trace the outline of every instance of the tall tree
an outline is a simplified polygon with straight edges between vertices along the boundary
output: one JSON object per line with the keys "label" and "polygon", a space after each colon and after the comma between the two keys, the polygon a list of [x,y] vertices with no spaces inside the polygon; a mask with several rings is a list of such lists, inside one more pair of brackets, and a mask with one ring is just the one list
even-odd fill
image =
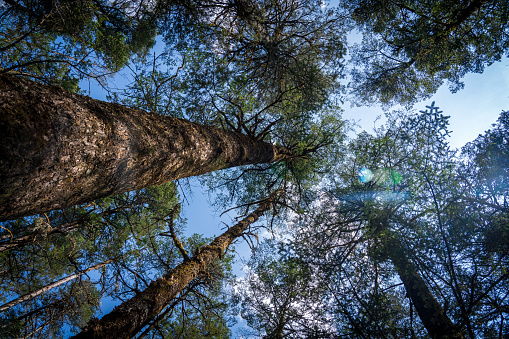
{"label": "tall tree", "polygon": [[1,92],[0,105],[2,113],[1,131],[2,135],[0,166],[1,170],[0,185],[2,201],[1,220],[42,212],[92,200],[114,194],[220,169],[247,164],[278,161],[289,158],[290,154],[286,149],[246,137],[241,134],[198,125],[184,120],[159,116],[77,95],[56,87],[47,86],[16,78],[3,76],[1,80]]}
{"label": "tall tree", "polygon": [[208,245],[197,250],[193,257],[184,254],[185,261],[169,271],[160,278],[154,281],[143,291],[118,306],[111,312],[99,320],[93,318],[82,332],[75,336],[75,338],[102,338],[106,337],[129,338],[137,333],[164,310],[173,299],[177,297],[190,282],[204,274],[208,266],[223,255],[234,240],[243,235],[250,225],[258,220],[261,215],[272,207],[279,192],[275,192],[268,198],[261,202],[258,208],[237,224],[216,238]]}
{"label": "tall tree", "polygon": [[240,301],[240,314],[250,327],[256,330],[256,334],[264,338],[325,338],[332,337],[336,333],[328,320],[327,299],[324,289],[324,281],[317,276],[313,266],[295,257],[284,248],[288,245],[271,240],[266,240],[255,249],[248,264],[249,270],[245,277],[239,280],[235,286],[236,292],[234,301]]}
{"label": "tall tree", "polygon": [[38,290],[17,298],[2,305],[0,305],[0,312],[3,312],[15,306],[20,303],[27,301],[36,297],[50,290],[66,283],[81,276],[82,275],[94,270],[98,269],[112,262],[114,260],[109,260],[102,263],[95,265],[84,270],[61,279],[45,286]]}
{"label": "tall tree", "polygon": [[[3,304],[17,295],[37,296],[9,309],[0,316],[0,323],[6,324],[5,333],[11,333],[15,325],[22,329],[18,336],[27,336],[35,328],[39,329],[35,337],[62,337],[56,329],[64,327],[74,332],[85,324],[95,313],[102,296],[124,299],[143,287],[158,272],[167,270],[177,260],[178,252],[163,234],[170,220],[177,217],[180,209],[177,198],[176,185],[171,182],[163,185],[106,198],[89,205],[72,207],[62,211],[53,211],[42,218],[58,228],[58,223],[67,223],[75,220],[84,221],[79,227],[64,234],[45,235],[42,228],[37,238],[21,247],[14,247],[4,251],[0,257],[3,269],[0,274],[1,288],[0,298]],[[4,223],[14,234],[25,231],[24,225],[34,219],[26,217],[27,221],[20,220]],[[81,274],[85,269],[113,258],[118,259],[89,276]],[[66,302],[85,294],[81,302]],[[174,229],[180,232],[182,223],[175,221]],[[65,278],[72,275],[76,278],[67,282]],[[50,290],[44,286],[55,286]],[[3,228],[4,234],[9,233]]]}
{"label": "tall tree", "polygon": [[[471,337],[501,335],[506,332],[503,311],[506,275],[503,267],[505,258],[503,240],[488,251],[483,244],[486,234],[503,234],[504,217],[498,218],[504,211],[502,190],[496,196],[484,193],[482,186],[474,183],[475,173],[465,172],[447,143],[447,119],[432,104],[426,112],[397,120],[390,119],[389,126],[380,128],[374,136],[363,132],[350,145],[350,153],[336,170],[316,199],[316,207],[309,212],[313,217],[303,219],[300,227],[294,227],[296,234],[295,245],[302,258],[318,265],[331,282],[329,288],[337,301],[337,318],[350,324],[349,329],[366,337],[383,337],[383,333],[417,333],[423,325],[430,336],[442,335]],[[378,327],[369,330],[362,325],[367,321],[376,322]],[[416,314],[420,317],[422,325],[410,325]],[[390,300],[391,307],[380,305],[382,300]],[[384,318],[375,311],[386,309]],[[350,302],[340,301],[350,293]],[[494,319],[488,326],[484,318]],[[439,326],[432,325],[434,321],[441,322]],[[491,304],[491,300],[497,300],[496,306]]]}
{"label": "tall tree", "polygon": [[[230,337],[231,333],[229,327],[235,323],[228,302],[227,295],[228,283],[235,278],[230,274],[234,253],[229,253],[220,260],[216,261],[207,268],[207,272],[199,278],[195,279],[181,292],[177,298],[156,317],[149,324],[137,338],[153,337],[157,338],[210,338],[225,339]],[[184,240],[184,247],[193,250],[206,245],[211,239],[206,239],[196,234]]]}
{"label": "tall tree", "polygon": [[417,311],[419,317],[431,338],[458,339],[464,338],[463,334],[445,313],[443,308],[434,296],[419,273],[416,265],[411,262],[406,254],[406,250],[397,239],[388,229],[386,220],[371,219],[369,222],[369,228],[374,230],[374,235],[378,237],[383,246],[381,249],[391,261],[405,287],[408,297]]}
{"label": "tall tree", "polygon": [[[342,19],[318,0],[281,0],[273,2],[246,0],[236,0],[229,3],[214,0],[200,1],[183,1],[184,10],[175,15],[188,14],[205,27],[191,27],[202,34],[191,34],[196,40],[191,43],[200,50],[199,44],[205,43],[214,48],[214,53],[226,59],[228,64],[243,70],[248,79],[260,90],[265,90],[277,96],[293,87],[305,87],[309,94],[321,96],[324,82],[334,80],[341,71],[340,63],[344,52],[344,27]],[[167,20],[162,26],[162,32],[168,42],[175,41],[176,35],[182,32],[181,20]],[[178,42],[183,45],[180,49],[189,44],[189,40]],[[312,95],[308,95],[308,100],[316,100]]]}
{"label": "tall tree", "polygon": [[59,289],[57,293],[48,294],[44,294],[39,297],[39,304],[33,300],[26,303],[31,304],[35,307],[26,307],[29,305],[24,305],[24,309],[29,310],[28,312],[21,314],[11,310],[5,312],[0,320],[0,336],[3,338],[62,338],[70,327],[71,330],[84,326],[91,315],[100,310],[100,297],[101,293],[97,290],[95,285],[88,279],[78,279]]}

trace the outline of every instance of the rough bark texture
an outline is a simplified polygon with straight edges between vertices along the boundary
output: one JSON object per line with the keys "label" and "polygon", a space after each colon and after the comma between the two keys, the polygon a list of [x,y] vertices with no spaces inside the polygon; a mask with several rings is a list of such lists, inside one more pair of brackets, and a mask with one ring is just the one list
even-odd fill
{"label": "rough bark texture", "polygon": [[112,262],[114,260],[109,260],[88,268],[83,271],[74,274],[56,281],[41,288],[40,289],[22,296],[0,306],[0,312],[3,312],[21,303],[32,299],[39,295],[40,295],[52,289],[68,282],[84,274],[102,267]]}
{"label": "rough bark texture", "polygon": [[424,281],[408,258],[400,242],[393,237],[387,239],[385,243],[389,257],[395,267],[398,274],[404,285],[408,295],[416,309],[419,316],[423,324],[431,338],[463,339],[464,337],[461,331],[455,326],[431,292]]}
{"label": "rough bark texture", "polygon": [[289,155],[285,149],[235,133],[193,123],[185,120],[161,116],[71,93],[59,87],[43,85],[12,76],[0,75],[0,221],[21,217],[90,201],[107,196],[166,182],[172,180],[235,166],[282,160]]}
{"label": "rough bark texture", "polygon": [[236,225],[218,237],[211,243],[204,247],[189,260],[182,263],[157,280],[151,282],[146,289],[113,309],[114,310],[100,319],[93,318],[84,330],[73,338],[131,338],[159,314],[190,283],[194,279],[204,274],[209,265],[223,254],[232,242],[237,238],[270,207],[275,196],[275,194],[265,201],[254,211]]}
{"label": "rough bark texture", "polygon": [[418,272],[415,266],[408,258],[405,250],[400,242],[387,227],[387,221],[383,218],[374,218],[369,220],[370,227],[383,243],[384,251],[393,264],[399,276],[405,287],[408,296],[416,309],[420,319],[431,338],[436,339],[440,338],[445,339],[465,339],[459,328],[453,323],[435,298]]}

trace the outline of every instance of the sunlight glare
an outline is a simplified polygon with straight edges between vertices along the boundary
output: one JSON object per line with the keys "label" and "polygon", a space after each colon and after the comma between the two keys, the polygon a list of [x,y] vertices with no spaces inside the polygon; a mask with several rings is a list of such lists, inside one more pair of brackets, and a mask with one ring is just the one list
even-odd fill
{"label": "sunlight glare", "polygon": [[374,176],[372,171],[366,168],[361,168],[358,173],[359,179],[362,183],[366,183],[372,180]]}

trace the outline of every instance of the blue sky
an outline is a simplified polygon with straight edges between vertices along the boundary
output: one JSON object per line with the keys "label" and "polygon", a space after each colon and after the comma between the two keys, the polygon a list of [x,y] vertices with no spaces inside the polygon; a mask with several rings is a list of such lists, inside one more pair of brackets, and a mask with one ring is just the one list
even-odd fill
{"label": "blue sky", "polygon": [[[464,79],[465,87],[456,93],[450,93],[446,83],[430,99],[414,104],[414,110],[424,110],[426,105],[430,105],[433,100],[444,114],[450,116],[451,146],[459,149],[468,142],[473,140],[480,134],[490,128],[491,124],[495,123],[502,110],[509,110],[509,59],[505,58],[501,61],[494,63],[481,74],[467,74]],[[345,109],[344,118],[358,121],[361,128],[369,132],[372,131],[376,118],[384,115],[384,111],[379,107],[342,107]],[[383,118],[375,123],[378,128],[383,122]]]}
{"label": "blue sky", "polygon": [[[450,139],[451,146],[459,149],[468,142],[474,140],[477,136],[490,128],[491,124],[495,123],[502,110],[509,110],[509,59],[505,59],[486,68],[483,74],[469,74],[464,78],[465,88],[455,93],[451,93],[445,83],[430,99],[414,104],[414,110],[424,110],[426,105],[430,105],[433,100],[444,114],[450,116],[450,130],[452,131]],[[233,210],[219,219],[219,213],[210,206],[206,188],[200,187],[199,182],[196,178],[191,178],[190,181],[193,188],[193,197],[188,197],[190,204],[184,207],[183,215],[187,220],[187,232],[203,233],[207,236],[219,235],[223,226],[222,221],[231,226],[235,223],[231,220],[236,216]],[[385,112],[379,107],[349,107],[347,103],[344,108],[344,118],[358,121],[357,133],[362,130],[372,131],[374,125],[379,128],[385,119],[380,119],[375,123],[378,116],[383,117]],[[250,248],[243,241],[235,247],[237,251],[236,258],[237,262],[234,266],[234,273],[240,278],[243,274],[242,268],[243,263],[242,259],[248,260],[250,255]],[[238,329],[246,326],[245,321],[240,321],[233,329],[235,337]]]}
{"label": "blue sky", "polygon": [[[430,105],[433,100],[444,114],[450,116],[451,146],[459,149],[468,142],[474,140],[477,136],[490,128],[491,124],[495,123],[502,110],[509,110],[509,60],[507,58],[486,68],[483,74],[469,74],[464,78],[465,88],[455,93],[451,93],[445,83],[438,92],[429,99],[416,104],[414,110],[424,110],[426,105]],[[206,189],[201,188],[197,179],[191,179],[194,194],[189,199],[190,205],[185,208],[184,215],[188,220],[188,232],[202,232],[209,236],[221,234],[221,220],[232,225],[231,219],[236,215],[231,212],[221,219],[216,211],[209,205]],[[375,124],[378,128],[383,122],[383,118],[374,123],[378,116],[383,117],[385,112],[379,107],[349,107],[347,102],[344,108],[344,118],[357,121],[360,126],[357,131],[364,130],[371,132]]]}
{"label": "blue sky", "polygon": [[[469,74],[464,78],[465,88],[454,94],[449,91],[445,83],[432,98],[414,105],[414,110],[423,110],[434,101],[446,115],[450,115],[451,147],[460,148],[467,142],[471,141],[490,127],[497,119],[502,110],[509,110],[509,59],[505,59],[486,68],[483,74]],[[224,230],[224,223],[231,227],[234,223],[235,211],[229,212],[220,219],[219,213],[210,205],[206,188],[202,188],[197,178],[191,178],[192,195],[186,195],[188,203],[184,202],[183,215],[187,220],[187,231],[189,235],[193,233],[200,233],[210,237],[221,234]],[[383,122],[383,118],[375,122],[378,116],[383,117],[384,111],[379,107],[349,107],[347,102],[344,106],[344,118],[357,121],[359,125],[357,131],[364,130],[370,132],[376,124],[378,128]],[[90,82],[90,96],[97,99],[105,100],[107,94],[100,87]],[[238,253],[246,259],[250,253],[248,246],[243,243],[237,247]],[[109,302],[104,302],[103,314],[107,313],[113,308],[113,304]],[[126,82],[118,75],[113,82],[116,86],[120,87]],[[87,80],[81,83],[83,90],[89,91],[89,84]],[[236,275],[242,274],[240,261],[235,268]],[[156,48],[161,48],[161,42],[159,42]]]}
{"label": "blue sky", "polygon": [[[487,68],[483,74],[469,74],[464,78],[465,88],[457,93],[451,93],[445,84],[429,99],[418,103],[414,106],[414,110],[424,110],[426,105],[430,105],[433,100],[444,114],[450,116],[451,146],[459,149],[466,143],[473,140],[480,134],[490,128],[491,124],[495,123],[502,110],[509,110],[509,59],[505,59]],[[184,207],[183,215],[187,220],[187,232],[203,233],[208,237],[222,233],[223,221],[231,227],[234,223],[233,219],[236,215],[233,211],[220,218],[219,213],[209,203],[207,189],[200,186],[198,179],[192,177],[190,181],[193,189],[193,196],[188,198],[190,204]],[[372,131],[374,125],[379,128],[385,119],[380,119],[375,123],[378,116],[384,117],[384,111],[379,107],[349,107],[347,103],[344,108],[344,118],[358,121],[357,133],[362,130]],[[240,277],[243,273],[242,269],[243,263],[241,259],[247,260],[250,254],[250,250],[244,241],[236,246],[237,252],[236,257],[237,263],[234,267],[234,273]],[[234,331],[246,325],[243,321],[233,328]]]}

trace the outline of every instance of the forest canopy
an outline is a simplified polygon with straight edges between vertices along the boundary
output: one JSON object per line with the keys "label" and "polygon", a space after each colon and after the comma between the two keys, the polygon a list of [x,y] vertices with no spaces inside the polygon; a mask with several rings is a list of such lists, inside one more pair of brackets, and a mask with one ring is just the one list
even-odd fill
{"label": "forest canopy", "polygon": [[[356,1],[288,0],[129,0],[5,0],[0,2],[0,262],[0,338],[504,338],[509,336],[509,111],[503,110],[494,125],[458,150],[450,142],[450,117],[435,102],[423,102],[446,82],[453,93],[462,90],[465,75],[478,72],[509,56],[509,2],[500,0],[431,1],[361,0]],[[185,213],[207,213],[193,206],[191,176],[196,176],[218,213],[234,213],[233,221],[222,225],[199,225],[210,236],[194,233],[195,225],[187,225]],[[383,106],[386,118],[371,131],[360,131],[342,113],[350,106]],[[90,84],[100,89],[105,102],[91,96]],[[242,252],[251,256],[243,262]]]}

